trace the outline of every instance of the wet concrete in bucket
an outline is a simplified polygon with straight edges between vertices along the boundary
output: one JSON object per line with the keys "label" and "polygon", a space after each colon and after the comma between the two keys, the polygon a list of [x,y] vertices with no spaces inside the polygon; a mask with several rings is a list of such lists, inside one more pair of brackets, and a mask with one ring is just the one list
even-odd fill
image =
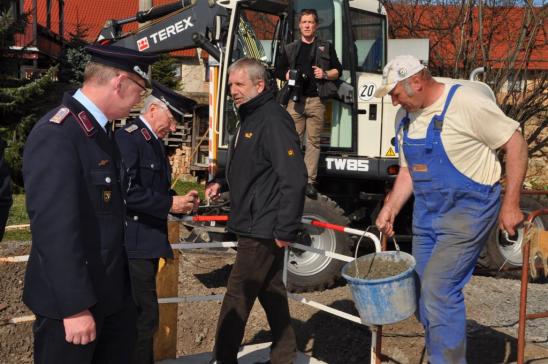
{"label": "wet concrete in bucket", "polygon": [[368,280],[381,279],[395,276],[406,271],[410,268],[410,263],[402,258],[398,259],[398,255],[392,256],[386,256],[375,254],[368,256],[359,258],[350,264],[346,274],[351,277]]}

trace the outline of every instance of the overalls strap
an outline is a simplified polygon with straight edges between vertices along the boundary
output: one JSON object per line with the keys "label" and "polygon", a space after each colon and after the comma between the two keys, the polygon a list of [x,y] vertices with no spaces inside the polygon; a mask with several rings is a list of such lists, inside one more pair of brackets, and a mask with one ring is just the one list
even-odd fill
{"label": "overalls strap", "polygon": [[460,84],[456,84],[451,86],[443,108],[442,113],[433,117],[431,123],[428,128],[425,143],[425,148],[428,152],[432,150],[433,142],[435,136],[439,136],[443,127],[443,123],[445,115],[453,97],[456,91],[461,85]]}
{"label": "overalls strap", "polygon": [[399,133],[402,128],[406,128],[408,125],[410,120],[408,115],[410,114],[407,112],[406,111],[406,116],[400,120],[397,126],[395,136],[395,145],[394,145],[396,154],[397,153],[399,153],[399,143],[398,138]]}

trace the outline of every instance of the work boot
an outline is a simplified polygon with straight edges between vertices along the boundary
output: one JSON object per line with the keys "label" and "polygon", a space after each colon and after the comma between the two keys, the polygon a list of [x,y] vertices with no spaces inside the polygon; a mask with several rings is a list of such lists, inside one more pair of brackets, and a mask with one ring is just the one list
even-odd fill
{"label": "work boot", "polygon": [[306,186],[305,191],[305,195],[310,198],[315,199],[317,198],[318,192],[316,188],[313,183],[308,183]]}

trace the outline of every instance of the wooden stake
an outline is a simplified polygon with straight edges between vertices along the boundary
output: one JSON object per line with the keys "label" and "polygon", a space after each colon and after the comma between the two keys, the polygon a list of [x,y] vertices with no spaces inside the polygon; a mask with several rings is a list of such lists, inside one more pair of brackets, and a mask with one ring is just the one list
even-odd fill
{"label": "wooden stake", "polygon": [[[154,351],[155,361],[167,359],[175,359],[177,351],[177,335],[178,303],[171,303],[169,304],[161,304],[159,307],[160,316],[159,321],[159,328],[154,337]],[[161,259],[158,270],[157,279],[157,293],[159,298],[172,297],[178,297],[179,250],[174,250],[174,260],[167,260]],[[171,244],[179,243],[179,233],[180,223],[176,221],[168,221],[168,239]]]}

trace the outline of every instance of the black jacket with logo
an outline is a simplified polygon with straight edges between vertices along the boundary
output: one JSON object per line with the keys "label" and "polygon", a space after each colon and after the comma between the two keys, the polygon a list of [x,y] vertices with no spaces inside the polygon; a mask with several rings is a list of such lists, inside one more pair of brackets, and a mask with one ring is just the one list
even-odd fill
{"label": "black jacket with logo", "polygon": [[304,192],[307,181],[307,173],[292,117],[275,101],[271,91],[266,91],[240,106],[239,113],[241,123],[239,131],[230,146],[226,174],[230,192],[231,210],[228,225],[229,230],[237,234],[251,237],[269,239],[277,238],[286,241],[294,241],[300,225],[304,204]]}

